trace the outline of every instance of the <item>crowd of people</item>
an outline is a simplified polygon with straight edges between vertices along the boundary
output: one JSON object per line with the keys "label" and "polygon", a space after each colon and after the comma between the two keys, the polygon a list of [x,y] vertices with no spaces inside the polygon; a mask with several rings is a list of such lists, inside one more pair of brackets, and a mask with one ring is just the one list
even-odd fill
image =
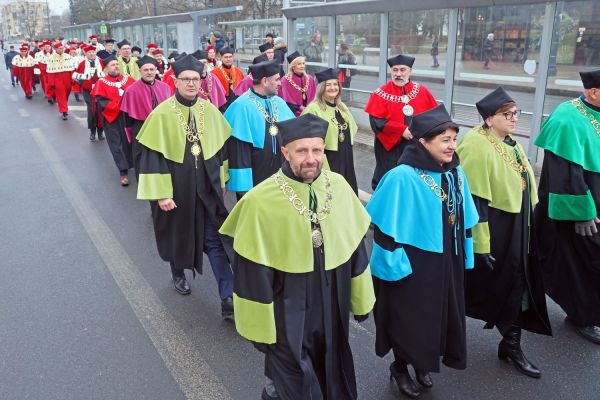
{"label": "crowd of people", "polygon": [[[423,84],[410,79],[415,58],[401,54],[388,59],[392,79],[373,91],[366,106],[374,136],[373,196],[365,208],[359,200],[352,146],[358,127],[341,93],[352,73],[332,68],[307,74],[306,57],[297,52],[285,56],[281,43],[265,42],[247,74],[235,66],[235,51],[228,47],[167,55],[150,43],[143,54],[134,54],[131,42],[106,39],[102,46],[93,35],[86,44],[64,43],[60,40],[25,43],[11,60],[13,73],[28,100],[38,82],[49,104],[56,102],[62,119],[68,119],[69,92],[81,94],[87,106],[87,126],[91,142],[106,138],[123,186],[129,185],[129,170],[134,169],[138,199],[150,202],[159,256],[170,265],[175,290],[183,296],[192,292],[184,270],[202,273],[205,252],[216,280],[223,319],[234,319],[237,331],[265,355],[265,381],[262,399],[357,399],[357,392],[352,354],[348,340],[350,314],[360,323],[373,312],[376,329],[375,354],[380,357],[393,353],[390,375],[403,395],[414,399],[433,385],[432,373],[440,372],[440,361],[453,369],[467,368],[466,315],[484,322],[487,329],[497,328],[501,336],[496,354],[526,376],[540,378],[541,372],[521,349],[522,329],[545,336],[553,334],[546,307],[546,293],[563,308],[572,327],[588,340],[600,345],[600,233],[600,70],[581,72],[584,94],[557,107],[544,124],[535,143],[545,151],[539,188],[523,147],[513,139],[521,109],[509,93],[500,86],[475,104],[483,123],[467,132],[458,144],[459,127]],[[224,194],[235,191],[237,202],[231,211],[225,206]],[[373,249],[369,256],[365,242],[369,227],[373,227]]]}

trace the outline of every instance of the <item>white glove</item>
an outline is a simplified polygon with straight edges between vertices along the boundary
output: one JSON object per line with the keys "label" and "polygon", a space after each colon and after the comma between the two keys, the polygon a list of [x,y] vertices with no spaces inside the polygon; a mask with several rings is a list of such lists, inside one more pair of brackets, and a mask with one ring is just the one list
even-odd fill
{"label": "white glove", "polygon": [[597,217],[591,220],[582,222],[575,222],[575,232],[582,236],[592,236],[598,233],[598,230],[596,224],[600,223],[600,219]]}

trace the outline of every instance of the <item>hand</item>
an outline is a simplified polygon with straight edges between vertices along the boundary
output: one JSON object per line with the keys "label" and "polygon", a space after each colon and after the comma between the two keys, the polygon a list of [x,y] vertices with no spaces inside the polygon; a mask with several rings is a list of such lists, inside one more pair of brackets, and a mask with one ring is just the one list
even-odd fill
{"label": "hand", "polygon": [[575,232],[582,236],[592,236],[598,233],[598,230],[596,224],[600,223],[600,219],[597,217],[591,220],[582,222],[575,222]]}
{"label": "hand", "polygon": [[413,136],[408,127],[407,127],[404,132],[403,131],[402,137],[408,140],[414,139],[413,138]]}
{"label": "hand", "polygon": [[172,199],[160,199],[162,200],[158,200],[158,204],[161,210],[167,212],[172,210],[176,208],[177,207],[175,203]]}
{"label": "hand", "polygon": [[495,270],[494,269],[494,264],[496,260],[490,253],[486,253],[482,254],[475,253],[475,258],[476,264],[485,266],[491,271]]}
{"label": "hand", "polygon": [[361,323],[367,320],[369,316],[368,312],[367,314],[363,315],[354,315],[354,318],[356,322]]}

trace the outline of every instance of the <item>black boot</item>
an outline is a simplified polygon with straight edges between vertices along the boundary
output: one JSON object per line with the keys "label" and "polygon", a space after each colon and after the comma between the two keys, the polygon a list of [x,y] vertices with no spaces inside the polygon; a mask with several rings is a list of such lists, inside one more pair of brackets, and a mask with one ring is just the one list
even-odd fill
{"label": "black boot", "polygon": [[417,398],[421,394],[416,384],[413,380],[408,371],[406,367],[402,368],[398,368],[396,362],[393,362],[390,366],[390,380],[395,380],[397,386],[400,392],[405,395],[411,398]]}
{"label": "black boot", "polygon": [[89,139],[91,141],[95,141],[96,135],[96,131],[94,130],[90,130],[90,134]]}
{"label": "black boot", "polygon": [[498,351],[498,357],[503,360],[510,360],[515,368],[524,375],[535,378],[540,378],[541,374],[540,370],[528,360],[523,353],[520,345],[521,339],[521,328],[513,325],[506,333],[499,344]]}
{"label": "black boot", "polygon": [[226,297],[228,298],[222,300],[221,303],[222,316],[223,320],[233,320],[234,314],[234,308],[233,301],[232,297]]}
{"label": "black boot", "polygon": [[191,293],[191,290],[187,282],[185,275],[184,270],[177,269],[171,264],[171,269],[173,282],[175,290],[182,295],[187,295]]}
{"label": "black boot", "polygon": [[417,382],[421,385],[426,388],[430,388],[433,387],[433,381],[429,372],[422,372],[415,369],[415,374]]}
{"label": "black boot", "polygon": [[103,140],[105,139],[103,132],[103,130],[102,129],[98,129],[98,140],[102,141]]}
{"label": "black boot", "polygon": [[63,112],[62,115],[62,120],[68,120],[68,114],[67,112]]}

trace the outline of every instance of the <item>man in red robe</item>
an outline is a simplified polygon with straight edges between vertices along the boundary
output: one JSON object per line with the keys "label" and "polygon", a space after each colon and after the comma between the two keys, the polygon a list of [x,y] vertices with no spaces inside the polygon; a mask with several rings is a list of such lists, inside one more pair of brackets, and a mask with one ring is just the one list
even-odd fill
{"label": "man in red robe", "polygon": [[72,87],[72,74],[74,69],[73,62],[69,54],[65,53],[64,45],[60,42],[56,42],[53,46],[56,51],[47,58],[47,69],[48,79],[47,81],[53,89],[58,106],[59,111],[62,115],[63,120],[68,120],[68,100]]}
{"label": "man in red robe", "polygon": [[224,113],[228,107],[237,97],[234,91],[244,77],[243,72],[237,67],[233,65],[234,59],[234,49],[226,47],[220,50],[222,65],[216,67],[211,73],[218,78],[225,90],[225,96],[227,100],[226,104],[219,109]]}
{"label": "man in red robe", "polygon": [[97,131],[99,140],[104,140],[103,130],[99,116],[98,111],[94,106],[91,96],[92,88],[99,79],[104,76],[103,71],[104,65],[101,60],[96,54],[96,48],[91,45],[86,45],[82,48],[85,54],[85,58],[78,66],[72,75],[73,79],[80,83],[82,90],[83,97],[87,107],[87,125],[90,132],[90,140],[94,142]]}
{"label": "man in red robe", "polygon": [[19,49],[21,53],[12,59],[12,67],[13,75],[18,78],[18,81],[27,99],[32,99],[33,77],[33,70],[36,63],[33,57],[28,54],[28,47],[23,46]]}
{"label": "man in red robe", "polygon": [[391,80],[372,93],[364,110],[369,114],[370,124],[375,134],[374,146],[376,165],[371,184],[374,190],[385,173],[395,167],[405,145],[412,139],[412,135],[408,127],[413,116],[429,110],[437,106],[436,100],[426,87],[410,80],[413,65],[415,58],[403,55],[399,55],[386,60],[391,69]]}
{"label": "man in red robe", "polygon": [[39,80],[41,84],[43,92],[47,98],[49,104],[54,104],[55,98],[55,94],[53,89],[48,81],[47,66],[48,59],[52,52],[52,45],[49,41],[45,40],[40,45],[41,50],[35,54],[36,66],[34,70],[34,74],[39,75]]}
{"label": "man in red robe", "polygon": [[102,119],[102,124],[112,156],[120,173],[120,182],[122,186],[129,186],[128,171],[133,165],[131,146],[127,139],[125,129],[125,116],[121,111],[119,105],[123,94],[127,88],[133,84],[136,80],[128,76],[121,75],[118,61],[116,57],[112,56],[104,59],[105,69],[105,76],[99,79],[95,85],[91,93],[93,102],[100,112]]}

